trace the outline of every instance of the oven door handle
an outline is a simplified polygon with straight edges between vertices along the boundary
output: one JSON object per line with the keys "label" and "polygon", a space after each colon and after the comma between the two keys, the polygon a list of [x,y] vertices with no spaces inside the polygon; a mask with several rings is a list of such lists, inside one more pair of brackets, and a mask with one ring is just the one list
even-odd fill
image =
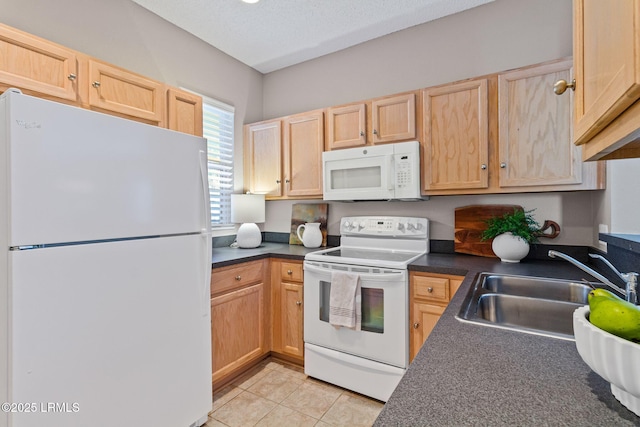
{"label": "oven door handle", "polygon": [[[402,276],[406,271],[393,271],[395,272],[379,273],[367,273],[351,272],[359,275],[362,280],[374,280],[387,279],[391,279],[397,276]],[[331,275],[331,273],[333,270],[325,268],[321,268],[308,264],[304,264],[304,270],[312,273],[325,274]],[[344,271],[342,270],[335,270],[338,271]]]}

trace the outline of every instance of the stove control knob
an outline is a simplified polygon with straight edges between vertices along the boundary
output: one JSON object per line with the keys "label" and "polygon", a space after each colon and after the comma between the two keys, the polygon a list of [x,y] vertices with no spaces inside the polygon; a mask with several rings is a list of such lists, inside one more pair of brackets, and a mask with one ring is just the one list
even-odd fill
{"label": "stove control knob", "polygon": [[343,224],[343,229],[347,229],[345,230],[350,231],[354,226],[351,222],[347,221],[346,220]]}
{"label": "stove control knob", "polygon": [[411,223],[407,223],[406,227],[407,229],[407,231],[417,230],[417,228]]}
{"label": "stove control knob", "polygon": [[365,228],[365,224],[364,222],[360,222],[353,225],[356,226],[357,226],[358,231],[363,230],[361,229]]}
{"label": "stove control knob", "polygon": [[399,231],[404,231],[405,227],[405,225],[403,223],[399,222],[397,227]]}

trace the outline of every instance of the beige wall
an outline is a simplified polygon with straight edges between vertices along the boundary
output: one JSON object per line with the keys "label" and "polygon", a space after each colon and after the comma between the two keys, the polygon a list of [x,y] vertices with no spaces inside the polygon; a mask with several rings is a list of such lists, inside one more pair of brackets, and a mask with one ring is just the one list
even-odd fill
{"label": "beige wall", "polygon": [[269,118],[426,87],[572,55],[572,0],[497,0],[489,4],[402,31],[329,55],[265,75],[264,82],[264,118]]}

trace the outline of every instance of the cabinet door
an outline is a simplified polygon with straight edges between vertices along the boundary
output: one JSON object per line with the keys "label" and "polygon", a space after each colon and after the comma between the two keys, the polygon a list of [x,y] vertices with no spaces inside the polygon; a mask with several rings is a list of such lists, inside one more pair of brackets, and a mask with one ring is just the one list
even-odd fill
{"label": "cabinet door", "polygon": [[365,103],[360,103],[345,106],[329,108],[327,111],[327,150],[354,147],[366,145],[366,110]]}
{"label": "cabinet door", "polygon": [[34,95],[46,96],[77,102],[77,57],[75,52],[42,39],[0,24],[0,85],[4,89],[12,87],[35,92]]}
{"label": "cabinet door", "polygon": [[446,306],[424,303],[414,302],[412,305],[412,319],[410,343],[410,362],[416,356],[422,346],[446,308]]}
{"label": "cabinet door", "polygon": [[488,84],[486,79],[482,79],[426,89],[423,92],[423,130],[424,134],[423,179],[423,190],[464,189],[488,188],[489,129],[488,122]]}
{"label": "cabinet door", "polygon": [[169,129],[198,136],[203,136],[203,106],[202,97],[191,93],[173,88],[167,89],[167,124]]}
{"label": "cabinet door", "polygon": [[281,300],[280,313],[280,334],[281,352],[286,355],[302,358],[304,346],[303,337],[303,284],[282,282],[280,286],[280,296]]}
{"label": "cabinet door", "polygon": [[283,196],[282,189],[281,125],[280,119],[266,122],[262,122],[245,126],[244,147],[244,158],[245,180],[248,184],[248,190],[253,193],[261,193],[271,198]]}
{"label": "cabinet door", "polygon": [[212,365],[213,375],[212,379],[214,383],[239,368],[246,363],[261,356],[267,352],[264,332],[266,327],[265,322],[264,283],[260,283],[255,285],[225,294],[211,299]]}
{"label": "cabinet door", "polygon": [[640,1],[627,0],[623,1],[574,0],[574,57],[576,86],[575,93],[575,114],[574,139],[576,144],[583,144],[601,130],[640,97],[640,26],[636,23],[640,16]]}
{"label": "cabinet door", "polygon": [[107,64],[89,59],[89,71],[91,86],[89,93],[89,103],[90,107],[124,115],[133,118],[141,119],[150,123],[157,124],[162,123],[164,116],[164,86],[160,83]]}
{"label": "cabinet door", "polygon": [[545,185],[578,184],[582,183],[582,167],[581,148],[572,144],[572,93],[566,93],[562,96],[555,95],[552,89],[555,82],[562,79],[570,82],[572,73],[572,59],[562,61],[500,74],[498,78],[499,104],[499,182],[501,187],[529,187]]}
{"label": "cabinet door", "polygon": [[416,122],[415,93],[406,94],[381,98],[373,100],[371,105],[372,115],[371,123],[372,129],[371,141],[373,144],[414,139],[416,138]]}
{"label": "cabinet door", "polygon": [[322,154],[324,145],[323,112],[318,111],[284,118],[284,145],[285,189],[287,197],[314,196],[322,196]]}

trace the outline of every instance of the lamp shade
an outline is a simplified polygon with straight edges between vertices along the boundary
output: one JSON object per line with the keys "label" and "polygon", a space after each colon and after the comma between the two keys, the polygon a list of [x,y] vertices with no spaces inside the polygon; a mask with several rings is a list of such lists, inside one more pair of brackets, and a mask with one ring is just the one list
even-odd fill
{"label": "lamp shade", "polygon": [[265,196],[262,194],[231,194],[231,218],[234,223],[261,223],[265,222]]}

